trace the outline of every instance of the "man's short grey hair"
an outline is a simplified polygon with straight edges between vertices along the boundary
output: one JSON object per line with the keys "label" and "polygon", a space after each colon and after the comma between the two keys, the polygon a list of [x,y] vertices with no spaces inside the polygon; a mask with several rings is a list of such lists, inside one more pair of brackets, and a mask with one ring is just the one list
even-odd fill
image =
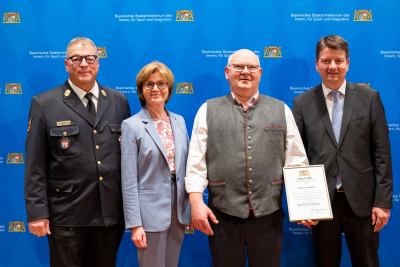
{"label": "man's short grey hair", "polygon": [[94,43],[93,41],[88,38],[84,37],[77,37],[73,39],[72,39],[68,45],[67,47],[66,54],[66,58],[69,58],[68,51],[70,47],[75,45],[79,45],[79,44],[83,46],[92,46],[96,51],[97,54],[97,48]]}
{"label": "man's short grey hair", "polygon": [[227,66],[230,66],[231,65],[231,61],[233,53],[228,57],[228,61]]}
{"label": "man's short grey hair", "polygon": [[[228,61],[227,66],[230,66],[231,64],[232,55],[238,51],[240,50],[238,50],[233,53],[228,57]],[[259,56],[257,56],[258,63],[259,67],[261,67],[260,62]]]}

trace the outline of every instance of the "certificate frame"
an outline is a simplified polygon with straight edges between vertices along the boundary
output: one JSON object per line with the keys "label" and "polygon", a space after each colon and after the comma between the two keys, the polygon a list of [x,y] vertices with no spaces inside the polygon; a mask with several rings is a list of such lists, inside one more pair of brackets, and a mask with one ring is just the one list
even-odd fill
{"label": "certificate frame", "polygon": [[297,167],[284,167],[283,170],[289,217],[290,222],[296,222],[306,220],[332,220],[333,216],[325,174],[324,165],[313,165]]}

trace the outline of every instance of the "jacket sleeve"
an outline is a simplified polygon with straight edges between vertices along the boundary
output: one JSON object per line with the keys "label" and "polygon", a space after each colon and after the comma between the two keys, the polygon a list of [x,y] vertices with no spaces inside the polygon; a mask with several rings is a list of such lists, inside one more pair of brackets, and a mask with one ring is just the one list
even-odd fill
{"label": "jacket sleeve", "polygon": [[123,205],[126,229],[128,229],[139,226],[142,226],[142,222],[140,210],[140,205],[138,195],[137,179],[138,173],[137,175],[138,153],[138,149],[134,130],[133,125],[125,120],[122,124],[121,147],[121,181],[123,201]]}
{"label": "jacket sleeve", "polygon": [[31,102],[31,106],[29,116],[31,123],[26,139],[25,152],[26,157],[25,162],[25,172],[24,191],[27,217],[27,221],[31,221],[49,217],[47,198],[47,159],[48,147],[46,127],[43,109],[37,96],[34,96]]}
{"label": "jacket sleeve", "polygon": [[393,181],[392,166],[391,151],[389,137],[389,133],[383,105],[380,98],[379,92],[376,92],[373,98],[371,109],[371,125],[370,129],[371,143],[371,147],[374,158],[375,174],[376,183],[374,207],[391,208],[392,206]]}
{"label": "jacket sleeve", "polygon": [[301,110],[300,105],[298,102],[298,98],[296,96],[293,101],[292,113],[294,117],[295,121],[301,137],[306,153],[308,152],[308,143],[306,134],[305,127],[303,119]]}

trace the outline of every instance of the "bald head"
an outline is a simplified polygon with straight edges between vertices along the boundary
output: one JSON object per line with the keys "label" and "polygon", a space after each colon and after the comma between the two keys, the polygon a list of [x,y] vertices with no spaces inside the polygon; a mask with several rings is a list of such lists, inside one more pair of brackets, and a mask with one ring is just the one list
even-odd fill
{"label": "bald head", "polygon": [[253,96],[258,92],[258,88],[261,77],[262,71],[259,67],[260,63],[259,57],[251,51],[247,49],[243,49],[237,51],[230,56],[228,60],[228,66],[225,67],[225,76],[229,83],[231,91],[235,96],[241,103],[245,103]]}
{"label": "bald head", "polygon": [[228,62],[227,66],[230,66],[232,61],[235,57],[242,56],[247,57],[247,58],[256,60],[258,66],[259,65],[260,67],[260,61],[258,56],[256,55],[251,51],[247,49],[242,49],[240,50],[239,50],[230,55],[228,59]]}

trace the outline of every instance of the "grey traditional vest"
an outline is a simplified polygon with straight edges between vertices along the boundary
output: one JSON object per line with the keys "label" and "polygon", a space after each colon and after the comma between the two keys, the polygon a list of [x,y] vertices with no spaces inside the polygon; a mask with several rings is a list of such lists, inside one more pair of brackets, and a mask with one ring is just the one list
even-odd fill
{"label": "grey traditional vest", "polygon": [[216,98],[207,101],[207,118],[208,136],[206,157],[209,195],[209,206],[217,209],[224,213],[241,218],[247,218],[252,207],[255,216],[258,217],[270,214],[281,207],[283,186],[283,168],[285,160],[286,127],[285,106],[282,101],[260,94],[254,105],[246,109],[234,104],[231,95]]}

